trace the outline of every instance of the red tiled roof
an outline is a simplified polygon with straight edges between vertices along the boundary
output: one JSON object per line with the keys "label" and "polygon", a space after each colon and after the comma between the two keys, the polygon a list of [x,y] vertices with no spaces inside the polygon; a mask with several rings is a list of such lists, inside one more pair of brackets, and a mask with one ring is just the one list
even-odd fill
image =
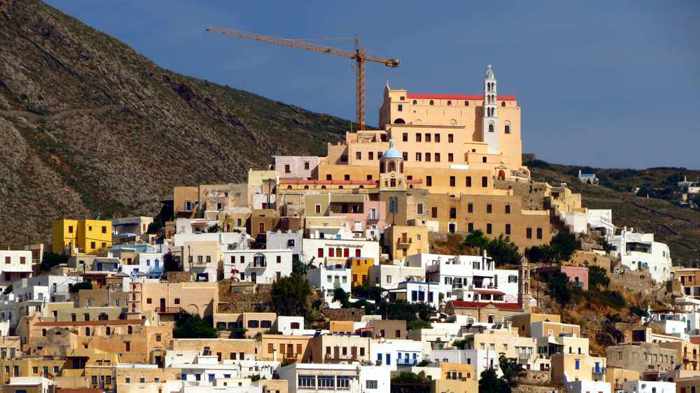
{"label": "red tiled roof", "polygon": [[[407,93],[407,99],[435,99],[458,100],[483,101],[483,95],[468,95],[460,94],[438,93]],[[505,101],[515,101],[516,97],[512,95],[499,95],[496,100]]]}
{"label": "red tiled roof", "polygon": [[523,309],[519,303],[504,303],[482,302],[475,302],[467,301],[455,300],[450,302],[454,308],[482,308],[492,304],[498,309],[507,310],[512,310],[514,311]]}
{"label": "red tiled roof", "polygon": [[285,184],[318,185],[376,185],[376,180],[320,180],[310,179],[288,178],[280,178],[280,184]]}
{"label": "red tiled roof", "polygon": [[694,344],[700,344],[700,336],[691,336],[690,338],[690,342]]}

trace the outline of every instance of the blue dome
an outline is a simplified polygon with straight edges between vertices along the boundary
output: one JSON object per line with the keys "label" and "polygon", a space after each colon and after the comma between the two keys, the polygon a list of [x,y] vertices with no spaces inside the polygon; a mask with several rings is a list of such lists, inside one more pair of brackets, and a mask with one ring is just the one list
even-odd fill
{"label": "blue dome", "polygon": [[389,148],[382,156],[382,158],[391,159],[402,159],[403,157],[402,153],[395,149],[394,145],[393,140],[390,140],[389,144]]}

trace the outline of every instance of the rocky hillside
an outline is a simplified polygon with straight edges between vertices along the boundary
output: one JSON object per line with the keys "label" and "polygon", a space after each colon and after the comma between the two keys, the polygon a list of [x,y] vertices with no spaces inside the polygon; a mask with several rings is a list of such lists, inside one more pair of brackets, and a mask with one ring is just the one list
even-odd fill
{"label": "rocky hillside", "polygon": [[680,207],[668,200],[638,196],[631,191],[637,187],[657,188],[676,182],[683,174],[694,180],[700,173],[682,168],[654,168],[642,170],[585,168],[583,172],[596,172],[601,180],[601,185],[589,185],[580,183],[577,179],[577,174],[580,167],[554,164],[538,161],[530,161],[526,163],[530,168],[535,179],[556,184],[566,182],[574,191],[582,194],[584,205],[591,208],[613,208],[613,221],[618,226],[625,226],[637,228],[642,231],[654,232],[658,240],[669,244],[674,264],[690,265],[700,263],[700,211]]}
{"label": "rocky hillside", "polygon": [[160,201],[177,184],[242,181],[249,167],[260,167],[269,163],[273,154],[321,154],[326,142],[338,139],[350,125],[347,121],[310,112],[245,92],[186,77],[160,68],[125,45],[36,0],[0,0],[0,191],[0,247],[47,239],[51,219],[62,216],[116,216],[124,214],[156,214]]}

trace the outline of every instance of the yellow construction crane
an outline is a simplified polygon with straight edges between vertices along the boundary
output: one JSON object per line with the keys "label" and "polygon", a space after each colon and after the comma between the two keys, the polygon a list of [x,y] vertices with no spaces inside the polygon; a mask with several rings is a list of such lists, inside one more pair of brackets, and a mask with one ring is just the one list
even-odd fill
{"label": "yellow construction crane", "polygon": [[387,67],[394,68],[399,66],[399,60],[392,58],[385,58],[366,54],[365,50],[359,46],[359,40],[355,40],[355,50],[345,50],[326,46],[322,46],[300,39],[287,39],[257,34],[238,31],[233,29],[216,27],[211,27],[206,29],[208,32],[219,33],[227,36],[236,38],[270,43],[275,45],[301,49],[326,54],[348,58],[355,61],[356,77],[356,106],[357,122],[360,130],[365,128],[365,62],[372,62],[384,64]]}

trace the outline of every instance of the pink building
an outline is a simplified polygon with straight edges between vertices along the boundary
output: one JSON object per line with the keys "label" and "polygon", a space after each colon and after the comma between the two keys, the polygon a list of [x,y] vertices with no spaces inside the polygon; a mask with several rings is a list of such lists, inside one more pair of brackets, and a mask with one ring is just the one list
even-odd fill
{"label": "pink building", "polygon": [[565,274],[568,278],[570,282],[579,287],[585,290],[588,290],[589,286],[588,268],[579,266],[561,266],[561,272]]}

